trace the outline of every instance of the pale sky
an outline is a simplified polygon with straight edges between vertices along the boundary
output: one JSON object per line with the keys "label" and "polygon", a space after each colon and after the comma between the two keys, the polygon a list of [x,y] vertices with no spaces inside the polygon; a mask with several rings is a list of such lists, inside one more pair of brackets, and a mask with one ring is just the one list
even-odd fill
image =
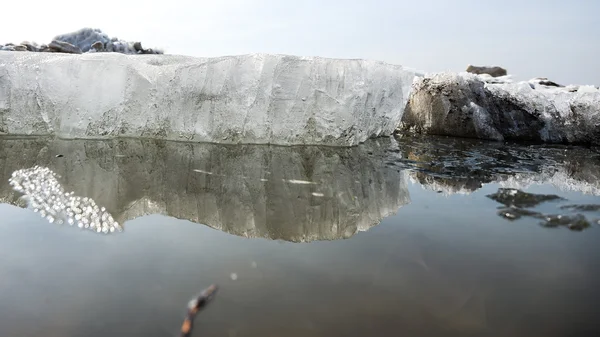
{"label": "pale sky", "polygon": [[6,1],[2,6],[3,15],[0,21],[0,43],[31,41],[47,44],[54,36],[86,27],[99,28],[112,37],[141,42],[145,48],[162,47],[167,53],[197,56],[213,56],[255,53],[274,53],[309,56],[374,59],[431,72],[447,70],[462,71],[469,65],[503,65],[515,79],[524,80],[536,77],[546,77],[563,84],[600,84],[600,0],[416,0],[412,1],[390,0],[302,0],[298,1],[272,0],[175,0],[155,2],[151,0],[115,1],[33,0],[29,1]]}

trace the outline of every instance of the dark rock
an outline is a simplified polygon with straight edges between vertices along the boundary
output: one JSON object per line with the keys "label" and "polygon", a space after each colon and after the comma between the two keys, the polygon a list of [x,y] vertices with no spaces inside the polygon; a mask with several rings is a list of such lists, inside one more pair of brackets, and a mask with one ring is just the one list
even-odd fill
{"label": "dark rock", "polygon": [[27,42],[23,42],[22,45],[26,47],[28,51],[34,52],[38,52],[42,49],[36,45],[37,44]]}
{"label": "dark rock", "polygon": [[71,44],[67,42],[55,40],[53,40],[48,46],[50,50],[51,49],[57,52],[68,53],[77,54],[81,54],[82,52],[80,48]]}
{"label": "dark rock", "polygon": [[54,40],[66,42],[78,47],[83,53],[90,51],[95,52],[99,51],[106,52],[117,52],[127,54],[138,54],[142,53],[147,54],[162,54],[163,52],[150,49],[144,50],[141,45],[141,42],[129,42],[120,40],[116,37],[110,37],[99,29],[85,28],[73,32],[56,36]]}
{"label": "dark rock", "polygon": [[76,46],[83,52],[89,51],[96,42],[102,42],[103,46],[110,41],[109,37],[99,29],[85,28],[69,33],[59,35],[54,38],[54,40],[66,42],[72,45]]}
{"label": "dark rock", "polygon": [[438,77],[418,79],[415,84],[402,118],[401,128],[421,133],[493,140],[519,139],[524,140],[536,140],[545,124],[539,117],[526,111],[520,102],[507,96],[497,99],[487,91],[484,82],[475,78],[467,79],[456,75],[455,78]]}
{"label": "dark rock", "polygon": [[141,42],[135,42],[133,45],[134,49],[139,52],[142,51],[143,53],[144,49],[142,47]]}
{"label": "dark rock", "polygon": [[93,49],[98,52],[102,51],[104,49],[104,45],[101,41],[97,41],[91,45],[91,49]]}
{"label": "dark rock", "polygon": [[507,76],[507,70],[501,67],[495,66],[491,67],[483,66],[477,66],[469,65],[466,70],[467,72],[475,74],[487,74],[493,77]]}
{"label": "dark rock", "polygon": [[551,81],[546,78],[535,78],[530,81],[541,85],[553,87],[564,87],[564,85],[557,84],[556,82]]}
{"label": "dark rock", "polygon": [[129,42],[120,40],[115,37],[111,38],[99,29],[84,28],[74,32],[56,36],[49,45],[43,45],[39,46],[34,43],[24,42],[20,45],[9,43],[5,45],[0,45],[0,50],[11,51],[53,52],[79,54],[87,52],[117,52],[127,54],[163,54],[163,50],[151,49],[143,49],[141,42]]}
{"label": "dark rock", "polygon": [[155,54],[154,50],[152,48],[146,49],[143,48],[141,42],[136,42],[133,44],[133,48],[137,51],[138,54]]}

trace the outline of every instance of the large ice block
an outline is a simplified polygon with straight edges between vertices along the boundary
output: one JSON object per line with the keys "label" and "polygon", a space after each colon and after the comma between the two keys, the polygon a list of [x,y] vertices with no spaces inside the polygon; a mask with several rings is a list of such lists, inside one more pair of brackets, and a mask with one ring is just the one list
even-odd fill
{"label": "large ice block", "polygon": [[64,138],[91,138],[138,137],[226,143],[316,144],[351,146],[373,137],[390,135],[399,124],[416,73],[401,66],[366,60],[350,60],[263,54],[202,58],[171,55],[125,55],[117,53],[90,53],[78,55],[22,52],[1,52],[0,58],[0,134],[54,135]]}

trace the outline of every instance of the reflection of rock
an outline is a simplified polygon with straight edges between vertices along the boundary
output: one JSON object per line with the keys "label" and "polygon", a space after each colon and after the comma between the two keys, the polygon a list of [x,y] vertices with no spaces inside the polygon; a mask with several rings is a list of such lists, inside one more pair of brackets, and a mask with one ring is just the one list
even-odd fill
{"label": "reflection of rock", "polygon": [[483,184],[495,182],[506,188],[517,188],[522,189],[534,184],[551,184],[561,190],[581,192],[587,194],[600,195],[600,153],[585,148],[561,146],[526,146],[457,138],[408,136],[398,135],[402,150],[387,159],[388,164],[411,171],[410,176],[426,188],[447,194],[460,193],[470,193],[481,188]]}
{"label": "reflection of rock", "polygon": [[549,201],[554,201],[563,200],[562,198],[556,195],[552,195],[538,194],[528,193],[521,191],[517,189],[509,188],[500,188],[497,192],[493,194],[487,195],[487,197],[493,200],[503,204],[509,207],[513,206],[519,208],[534,207],[544,202]]}
{"label": "reflection of rock", "polygon": [[515,207],[506,207],[508,208],[503,208],[498,211],[498,215],[508,220],[517,220],[524,216],[536,218],[542,220],[539,224],[543,227],[550,228],[554,228],[562,226],[574,231],[581,231],[591,226],[588,220],[584,215],[580,214],[571,215],[567,214],[553,214],[547,215],[542,213]]}
{"label": "reflection of rock", "polygon": [[507,208],[502,208],[496,213],[500,216],[505,218],[509,220],[514,220],[519,219],[524,216],[536,217],[539,218],[543,216],[541,213],[529,210],[523,208],[513,207],[505,207]]}
{"label": "reflection of rock", "polygon": [[540,223],[543,227],[552,228],[564,226],[574,231],[581,231],[589,227],[590,227],[590,223],[583,214],[567,215],[560,214],[556,215],[554,214],[544,216],[544,222]]}
{"label": "reflection of rock", "polygon": [[534,141],[538,142],[559,143],[600,144],[600,91],[594,88],[580,87],[576,92],[563,88],[536,86],[527,82],[499,84],[485,83],[478,75],[468,74],[439,73],[429,77],[415,79],[413,90],[402,118],[401,130],[430,134],[494,140]]}
{"label": "reflection of rock", "polygon": [[[0,139],[0,174],[7,187],[0,190],[0,199],[24,206],[6,182],[14,170],[39,165],[48,166],[61,175],[60,182],[69,191],[73,190],[78,195],[92,197],[99,205],[107,207],[119,223],[146,214],[161,213],[198,222],[242,236],[302,241],[348,237],[377,223],[409,200],[404,171],[425,188],[444,193],[470,193],[491,182],[507,188],[522,188],[531,184],[551,184],[560,189],[600,195],[600,153],[577,147],[520,146],[456,138],[399,136],[397,144],[393,138],[373,140],[354,148],[211,145],[144,140],[100,141],[50,141],[42,139]],[[522,202],[509,202],[498,214],[508,219],[529,216],[553,224],[552,216],[513,206],[525,207]],[[595,211],[597,205],[563,205],[563,215]],[[561,218],[572,224],[560,224],[577,228],[577,218]]]}
{"label": "reflection of rock", "polygon": [[[502,208],[497,213],[502,217],[511,221],[519,219],[524,216],[536,218],[541,220],[540,225],[547,228],[555,228],[561,226],[566,227],[574,231],[581,231],[591,226],[588,220],[583,214],[545,214],[527,209],[548,201],[565,200],[555,195],[546,195],[542,194],[528,193],[515,189],[500,188],[496,193],[487,195],[487,197],[507,206]],[[568,205],[560,207],[561,209],[582,210],[596,210],[595,205]]]}
{"label": "reflection of rock", "polygon": [[[3,183],[0,198],[16,204],[19,196],[10,190],[8,179],[13,171],[35,165],[47,166],[60,176],[59,181],[67,191],[74,191],[76,195],[89,197],[108,210],[119,223],[150,213],[160,213],[205,224],[241,236],[301,241],[347,238],[359,231],[368,229],[409,201],[404,172],[385,165],[383,156],[392,139],[373,140],[366,144],[351,148],[313,147],[282,147],[253,145],[232,146],[141,140],[97,141],[46,141],[39,139],[0,140],[0,172]],[[63,158],[56,158],[55,154],[64,154]]]}
{"label": "reflection of rock", "polygon": [[582,204],[580,205],[565,205],[561,206],[561,209],[575,210],[580,211],[586,212],[593,211],[600,211],[600,205],[598,204]]}

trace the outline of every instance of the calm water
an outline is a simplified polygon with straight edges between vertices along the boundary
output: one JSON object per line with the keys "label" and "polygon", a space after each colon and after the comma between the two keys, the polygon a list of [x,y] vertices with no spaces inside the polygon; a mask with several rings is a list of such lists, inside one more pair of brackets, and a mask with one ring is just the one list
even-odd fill
{"label": "calm water", "polygon": [[[196,318],[196,336],[599,336],[600,282],[600,210],[561,209],[563,205],[600,205],[600,153],[594,150],[563,147],[521,146],[441,138],[385,138],[350,149],[306,147],[234,146],[131,140],[107,142],[1,138],[0,149],[0,336],[90,337],[111,336],[176,337],[188,300],[212,282],[222,287],[215,301]],[[56,172],[65,189],[94,199],[123,224],[124,232],[104,235],[46,221],[26,206],[7,183],[13,171],[43,164]],[[506,186],[537,195],[517,195],[520,199],[507,201],[529,214],[512,221],[502,216],[502,198],[492,196]],[[581,219],[590,226],[576,225],[544,221],[550,214]],[[562,197],[538,204],[540,193]]]}

